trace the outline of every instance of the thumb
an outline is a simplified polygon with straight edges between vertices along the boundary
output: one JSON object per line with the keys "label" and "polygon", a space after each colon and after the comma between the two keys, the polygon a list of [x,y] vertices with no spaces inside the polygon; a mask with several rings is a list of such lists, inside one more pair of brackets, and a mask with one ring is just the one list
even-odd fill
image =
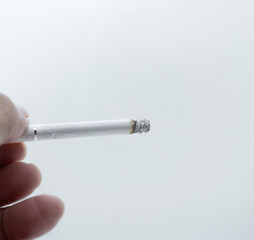
{"label": "thumb", "polygon": [[29,123],[28,118],[26,118],[27,114],[25,114],[23,109],[17,106],[5,95],[1,93],[0,94],[0,145],[7,143],[18,138],[26,129]]}

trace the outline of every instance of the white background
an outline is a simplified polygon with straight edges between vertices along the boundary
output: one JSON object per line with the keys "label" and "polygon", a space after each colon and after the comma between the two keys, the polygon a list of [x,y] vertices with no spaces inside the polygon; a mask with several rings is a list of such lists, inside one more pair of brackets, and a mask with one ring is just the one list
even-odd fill
{"label": "white background", "polygon": [[32,124],[127,118],[146,118],[151,120],[152,128],[150,134],[139,136],[121,136],[29,143],[26,161],[34,163],[42,170],[43,182],[33,195],[50,194],[59,196],[65,202],[65,214],[55,229],[40,239],[49,240],[89,239],[118,240],[214,239],[219,240],[254,239],[254,126],[254,95],[254,26],[254,2],[250,0],[122,0],[58,1],[46,0],[20,0],[0,2],[0,90],[29,111]]}

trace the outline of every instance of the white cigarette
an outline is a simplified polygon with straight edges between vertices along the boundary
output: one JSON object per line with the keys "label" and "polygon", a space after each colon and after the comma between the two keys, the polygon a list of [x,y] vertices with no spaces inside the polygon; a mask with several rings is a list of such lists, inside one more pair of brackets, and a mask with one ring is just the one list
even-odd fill
{"label": "white cigarette", "polygon": [[12,142],[24,142],[42,140],[48,140],[59,139],[74,138],[94,136],[119,135],[139,133],[146,133],[150,131],[150,121],[143,119],[137,121],[130,119],[124,119],[122,120],[94,121],[88,122],[65,123],[59,124],[35,125],[30,125],[21,137]]}

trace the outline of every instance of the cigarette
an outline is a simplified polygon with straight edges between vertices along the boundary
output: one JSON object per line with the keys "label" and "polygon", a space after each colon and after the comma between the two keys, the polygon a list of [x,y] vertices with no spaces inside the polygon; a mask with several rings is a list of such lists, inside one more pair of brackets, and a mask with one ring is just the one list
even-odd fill
{"label": "cigarette", "polygon": [[64,139],[71,138],[76,138],[94,136],[122,135],[132,134],[139,133],[146,133],[150,131],[150,121],[143,119],[138,120],[126,119],[120,120],[95,121],[85,122],[64,123],[58,124],[36,125],[30,125],[20,138],[12,142],[24,142],[44,140]]}

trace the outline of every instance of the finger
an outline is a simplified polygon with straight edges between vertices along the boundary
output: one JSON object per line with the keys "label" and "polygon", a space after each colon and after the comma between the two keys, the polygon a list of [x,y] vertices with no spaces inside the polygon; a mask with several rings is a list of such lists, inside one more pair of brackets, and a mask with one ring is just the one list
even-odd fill
{"label": "finger", "polygon": [[0,167],[2,167],[13,162],[17,161],[22,160],[25,158],[26,154],[26,145],[23,143],[15,143],[11,144],[7,144],[0,146]]}
{"label": "finger", "polygon": [[40,172],[37,167],[31,164],[20,162],[15,162],[0,169],[0,206],[12,203],[21,199],[27,196],[35,190],[39,185],[41,181],[41,176]]}
{"label": "finger", "polygon": [[10,207],[2,210],[0,213],[2,224],[0,224],[0,240],[12,239],[13,240],[20,240],[33,239],[42,235],[51,230],[57,223],[63,214],[64,206],[61,200],[55,197],[43,195],[26,200]]}
{"label": "finger", "polygon": [[19,110],[24,116],[24,117],[28,118],[29,116],[29,114],[27,110],[21,106],[17,104],[16,105]]}
{"label": "finger", "polygon": [[22,135],[22,134],[28,126],[29,122],[28,118],[26,118],[22,112],[8,97],[3,94],[0,93],[0,145],[11,141],[16,139],[20,136]]}

